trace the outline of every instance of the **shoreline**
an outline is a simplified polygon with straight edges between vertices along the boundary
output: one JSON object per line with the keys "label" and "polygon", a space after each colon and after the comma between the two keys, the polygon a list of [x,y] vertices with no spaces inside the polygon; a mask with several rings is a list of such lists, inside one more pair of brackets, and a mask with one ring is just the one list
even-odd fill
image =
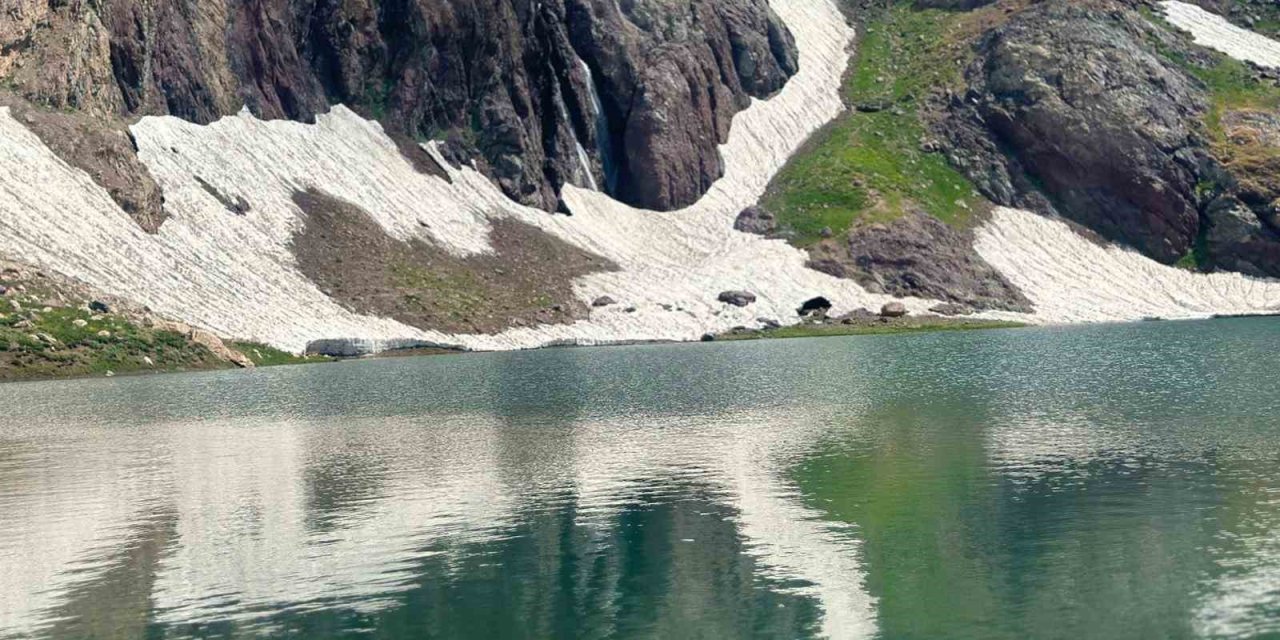
{"label": "shoreline", "polygon": [[[870,336],[903,336],[938,333],[950,333],[1012,329],[1030,329],[1056,326],[1079,327],[1101,324],[1136,325],[1151,323],[1147,321],[1107,323],[1074,323],[1062,325],[1040,325],[1005,321],[935,316],[919,316],[896,319],[868,318],[852,324],[813,322],[773,328],[730,331],[697,341],[630,341],[604,344],[554,345],[523,350],[527,351],[657,345],[695,345],[711,342],[740,342]],[[269,368],[330,364],[380,359],[474,355],[499,352],[456,349],[429,348],[385,351],[377,354],[347,358],[331,358],[326,360],[297,358],[291,361],[260,365],[254,368]],[[160,375],[174,375],[237,370],[234,365],[225,362],[225,366],[184,369],[150,369],[124,371],[108,377],[100,374],[58,376],[37,375],[1,379],[0,385],[34,382],[48,382]],[[1280,314],[1261,315],[1221,315],[1209,317],[1161,321],[1166,322],[1197,322],[1280,317]]]}

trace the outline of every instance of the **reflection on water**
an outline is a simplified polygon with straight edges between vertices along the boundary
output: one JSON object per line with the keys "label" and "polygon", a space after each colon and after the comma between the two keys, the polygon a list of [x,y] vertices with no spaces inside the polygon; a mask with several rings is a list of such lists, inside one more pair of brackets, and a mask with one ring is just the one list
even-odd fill
{"label": "reflection on water", "polygon": [[1254,320],[942,335],[598,349],[360,362],[262,371],[15,385],[0,387],[0,637],[335,637],[371,633],[384,638],[1196,637],[1280,634],[1280,394],[1274,393],[1280,323]]}

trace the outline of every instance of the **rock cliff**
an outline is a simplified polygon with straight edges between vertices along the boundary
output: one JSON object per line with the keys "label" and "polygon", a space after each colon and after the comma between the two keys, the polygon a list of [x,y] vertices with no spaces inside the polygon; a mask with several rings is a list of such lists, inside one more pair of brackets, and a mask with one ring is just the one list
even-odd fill
{"label": "rock cliff", "polygon": [[166,114],[205,124],[246,107],[261,118],[309,121],[342,102],[381,122],[391,133],[418,140],[450,138],[461,159],[473,159],[513,200],[554,210],[564,183],[600,189],[638,206],[665,210],[693,203],[723,171],[717,147],[726,137],[732,117],[755,97],[766,97],[781,88],[798,67],[794,40],[765,0],[638,0],[620,3],[585,0],[120,0],[51,2],[19,0],[0,14],[0,71],[6,90],[36,105],[91,114],[107,119]]}
{"label": "rock cliff", "polygon": [[987,197],[1000,204],[1056,213],[1167,264],[1183,261],[1255,275],[1280,276],[1280,227],[1276,226],[1277,185],[1268,176],[1280,160],[1280,146],[1240,141],[1264,139],[1276,131],[1273,117],[1246,108],[1226,92],[1264,93],[1263,79],[1232,75],[1234,69],[1156,20],[1145,18],[1130,3],[1050,0],[1016,13],[1007,23],[985,34],[975,46],[977,57],[965,72],[966,89],[951,96],[941,133],[949,143],[949,157]]}

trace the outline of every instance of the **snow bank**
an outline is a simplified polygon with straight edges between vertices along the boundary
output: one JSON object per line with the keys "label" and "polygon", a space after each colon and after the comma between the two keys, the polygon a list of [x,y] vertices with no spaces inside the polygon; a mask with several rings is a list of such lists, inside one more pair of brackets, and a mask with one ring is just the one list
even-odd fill
{"label": "snow bank", "polygon": [[1258,314],[1280,311],[1280,282],[1252,278],[1233,273],[1200,274],[1160,264],[1128,248],[1096,243],[1077,234],[1068,224],[1026,211],[1003,208],[995,210],[991,220],[977,231],[975,249],[1033,301],[1038,318],[1055,322],[1131,321],[1151,317],[1174,319],[1204,318],[1217,314]]}
{"label": "snow bank", "polygon": [[1263,66],[1280,68],[1280,43],[1248,30],[1235,26],[1223,17],[1195,5],[1174,0],[1168,0],[1160,3],[1166,18],[1173,25],[1191,33],[1197,44],[1216,50],[1234,58]]}

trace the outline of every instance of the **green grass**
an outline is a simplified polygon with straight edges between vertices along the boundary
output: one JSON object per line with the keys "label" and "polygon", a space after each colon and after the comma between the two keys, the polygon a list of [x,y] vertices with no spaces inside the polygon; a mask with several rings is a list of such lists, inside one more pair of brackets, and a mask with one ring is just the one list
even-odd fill
{"label": "green grass", "polygon": [[717,336],[717,340],[733,341],[742,340],[804,338],[859,335],[884,335],[1016,328],[1025,327],[1022,323],[999,321],[976,320],[922,319],[921,320],[883,324],[866,324],[852,325],[830,324],[803,324],[743,333],[734,333]]}
{"label": "green grass", "polygon": [[56,307],[45,313],[40,307],[13,311],[5,300],[3,310],[5,318],[0,318],[0,380],[48,377],[66,377],[142,371],[166,371],[223,368],[229,366],[202,346],[192,343],[183,335],[139,326],[116,314],[100,316],[78,308]]}
{"label": "green grass", "polygon": [[236,341],[227,345],[245,355],[258,367],[265,367],[333,361],[332,359],[324,356],[298,356],[261,343],[244,341]]}
{"label": "green grass", "polygon": [[919,114],[920,102],[934,90],[960,84],[963,65],[956,56],[956,35],[966,14],[933,10],[919,11],[900,3],[868,23],[843,91],[850,105],[882,109],[877,112],[850,111],[822,131],[780,173],[762,202],[793,234],[794,243],[804,247],[820,240],[822,229],[829,228],[838,236],[859,223],[888,222],[917,207],[952,225],[965,225],[979,200],[973,197],[973,186],[939,154],[921,151],[921,141],[928,136]]}

